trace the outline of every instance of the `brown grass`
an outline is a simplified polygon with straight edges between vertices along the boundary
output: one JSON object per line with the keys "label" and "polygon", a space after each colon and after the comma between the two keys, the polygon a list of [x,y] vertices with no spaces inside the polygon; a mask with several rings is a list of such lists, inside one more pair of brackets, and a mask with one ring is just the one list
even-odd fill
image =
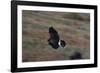
{"label": "brown grass", "polygon": [[[23,36],[22,41],[22,61],[25,62],[40,61],[44,61],[61,60],[67,60],[71,59],[69,58],[73,53],[77,51],[81,53],[84,59],[89,59],[90,57],[90,27],[89,14],[80,13],[76,14],[68,13],[50,12],[45,12],[25,11],[24,9],[22,16],[22,38]],[[47,41],[49,37],[48,28],[51,26],[53,26],[58,32],[61,38],[62,39],[66,42],[68,47],[64,49],[60,48],[56,49],[58,50],[52,48],[49,44],[48,46],[48,41]],[[63,15],[71,15],[69,16],[63,17],[65,16]],[[77,14],[77,18],[74,17],[74,15],[76,16]]]}

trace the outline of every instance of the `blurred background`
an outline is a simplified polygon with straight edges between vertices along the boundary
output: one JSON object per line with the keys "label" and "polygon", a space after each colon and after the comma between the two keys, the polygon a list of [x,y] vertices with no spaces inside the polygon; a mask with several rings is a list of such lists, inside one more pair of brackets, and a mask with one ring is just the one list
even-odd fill
{"label": "blurred background", "polygon": [[[45,61],[65,60],[73,60],[73,58],[76,59],[89,59],[90,57],[90,14],[88,13],[81,13],[61,12],[57,12],[39,11],[35,11],[23,10],[22,13],[22,61],[25,62]],[[49,35],[48,30],[51,26],[55,28],[58,32],[60,36],[60,38],[66,42],[67,46],[67,48],[62,48],[54,49],[49,45],[48,44]]]}

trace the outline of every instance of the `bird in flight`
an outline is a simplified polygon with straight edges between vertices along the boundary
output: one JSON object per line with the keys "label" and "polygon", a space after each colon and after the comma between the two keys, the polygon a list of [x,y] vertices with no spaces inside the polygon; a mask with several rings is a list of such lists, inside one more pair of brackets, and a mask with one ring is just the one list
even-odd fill
{"label": "bird in flight", "polygon": [[49,27],[49,32],[50,38],[48,40],[49,46],[50,44],[52,48],[56,49],[60,47],[63,47],[64,48],[66,44],[64,40],[60,40],[59,34],[58,33],[53,27]]}

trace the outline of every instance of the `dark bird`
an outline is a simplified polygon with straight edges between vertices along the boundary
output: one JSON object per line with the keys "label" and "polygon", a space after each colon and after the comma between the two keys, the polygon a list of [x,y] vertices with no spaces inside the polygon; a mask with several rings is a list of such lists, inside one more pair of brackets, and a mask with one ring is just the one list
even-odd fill
{"label": "dark bird", "polygon": [[57,49],[59,47],[63,47],[64,48],[66,44],[64,40],[60,40],[60,38],[58,32],[52,27],[50,27],[49,30],[50,38],[48,40],[50,46],[51,44],[52,48]]}

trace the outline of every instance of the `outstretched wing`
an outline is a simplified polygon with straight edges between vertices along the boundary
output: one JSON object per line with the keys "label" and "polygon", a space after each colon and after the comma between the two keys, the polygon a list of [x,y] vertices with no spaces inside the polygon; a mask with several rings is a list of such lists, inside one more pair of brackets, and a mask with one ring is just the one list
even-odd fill
{"label": "outstretched wing", "polygon": [[57,31],[52,27],[50,27],[49,30],[50,38],[54,40],[59,41],[59,36]]}

